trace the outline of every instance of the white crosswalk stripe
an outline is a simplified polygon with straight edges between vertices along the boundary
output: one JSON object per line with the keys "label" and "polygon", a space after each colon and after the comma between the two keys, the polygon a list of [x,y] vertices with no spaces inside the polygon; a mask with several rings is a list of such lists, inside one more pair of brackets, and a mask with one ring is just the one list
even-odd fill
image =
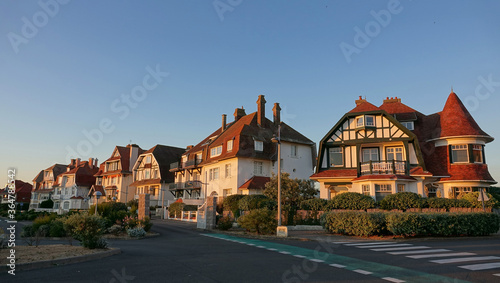
{"label": "white crosswalk stripe", "polygon": [[362,243],[355,243],[345,244],[345,246],[357,246],[370,245],[387,244],[392,244],[395,242],[370,242],[368,243],[364,242]]}
{"label": "white crosswalk stripe", "polygon": [[382,248],[370,249],[373,251],[393,251],[410,250],[423,249],[427,249],[431,247],[425,246],[411,246],[409,247],[405,247],[387,248]]}
{"label": "white crosswalk stripe", "polygon": [[495,263],[477,264],[473,265],[459,266],[459,268],[461,268],[474,271],[480,270],[484,270],[498,268],[500,267],[500,262],[495,262]]}
{"label": "white crosswalk stripe", "polygon": [[437,260],[431,260],[430,262],[441,264],[450,263],[454,263],[472,261],[478,261],[493,260],[500,259],[500,257],[494,256],[485,256],[483,257],[474,257],[456,258]]}
{"label": "white crosswalk stripe", "polygon": [[415,259],[430,258],[448,257],[455,256],[464,256],[477,255],[474,253],[463,252],[459,253],[455,253],[437,254],[430,254],[420,255],[406,256],[406,257]]}
{"label": "white crosswalk stripe", "polygon": [[436,252],[448,252],[451,250],[445,249],[431,249],[429,250],[422,250],[410,251],[392,252],[388,252],[388,254],[395,255],[415,254],[431,253]]}
{"label": "white crosswalk stripe", "polygon": [[381,248],[398,247],[409,246],[413,246],[410,244],[387,244],[383,245],[377,245],[361,246],[356,246],[356,248]]}
{"label": "white crosswalk stripe", "polygon": [[407,282],[399,279],[398,279],[390,277],[383,277],[385,278],[381,278],[381,279],[392,282],[396,283],[400,283]]}

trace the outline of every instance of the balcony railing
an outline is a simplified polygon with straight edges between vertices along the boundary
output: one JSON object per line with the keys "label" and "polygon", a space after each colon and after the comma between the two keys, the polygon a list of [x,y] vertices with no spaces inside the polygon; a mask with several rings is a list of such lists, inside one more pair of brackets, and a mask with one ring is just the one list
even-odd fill
{"label": "balcony railing", "polygon": [[185,162],[183,162],[183,168],[192,167],[190,166],[195,166],[195,167],[199,164],[200,164],[202,160],[200,159],[191,159],[193,160],[189,160]]}
{"label": "balcony railing", "polygon": [[181,182],[173,183],[169,184],[169,190],[173,191],[176,190],[184,190],[201,189],[201,185],[202,185],[201,181],[189,181],[185,182]]}
{"label": "balcony railing", "polygon": [[181,164],[180,162],[174,162],[176,163],[171,163],[170,165],[170,169],[171,171],[176,170],[180,170],[182,169]]}
{"label": "balcony railing", "polygon": [[406,161],[397,161],[394,160],[390,161],[376,161],[360,162],[360,171],[361,175],[384,174],[389,174],[408,175],[408,170],[407,172],[408,167]]}

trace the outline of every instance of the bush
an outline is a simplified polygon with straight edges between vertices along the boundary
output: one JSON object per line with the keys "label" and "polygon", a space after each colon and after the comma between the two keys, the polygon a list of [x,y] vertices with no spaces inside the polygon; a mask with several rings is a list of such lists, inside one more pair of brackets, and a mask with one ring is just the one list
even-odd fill
{"label": "bush", "polygon": [[387,229],[395,235],[412,236],[459,236],[463,235],[472,236],[482,236],[496,233],[500,228],[500,218],[497,214],[489,213],[391,213],[386,216],[387,225]]}
{"label": "bush", "polygon": [[387,196],[379,202],[380,209],[390,210],[394,209],[405,210],[409,208],[419,208],[423,207],[425,202],[422,199],[422,197],[415,193],[411,192],[399,192],[401,193],[392,194]]}
{"label": "bush", "polygon": [[146,235],[146,231],[140,226],[138,226],[136,227],[131,229],[127,229],[127,234],[131,237],[144,237]]}
{"label": "bush", "polygon": [[127,216],[122,220],[122,224],[125,229],[131,229],[137,226],[138,226],[139,222],[138,217],[131,216]]}
{"label": "bush", "polygon": [[372,197],[353,192],[347,192],[338,195],[333,198],[328,202],[326,206],[326,210],[337,209],[363,210],[376,207],[376,203]]}
{"label": "bush", "polygon": [[102,237],[106,230],[105,220],[101,216],[90,215],[86,213],[80,213],[78,214],[74,214],[70,216],[66,219],[64,223],[64,227],[68,234],[72,236],[76,239],[80,241],[82,245],[86,248],[92,249],[99,248],[107,248],[107,243]]}
{"label": "bush", "polygon": [[196,211],[198,210],[198,206],[196,205],[184,205],[182,210],[185,211]]}
{"label": "bush", "polygon": [[53,213],[52,214],[46,215],[42,215],[37,217],[33,222],[33,226],[36,232],[37,229],[38,230],[39,227],[43,225],[48,225],[54,220],[57,218],[57,214]]}
{"label": "bush", "polygon": [[[482,208],[482,201],[478,201],[479,193],[480,192],[471,192],[464,195],[463,194],[462,200],[465,200],[469,202],[471,206],[469,207],[478,208]],[[486,194],[489,199],[489,200],[484,202],[485,207],[490,208],[497,207],[499,203],[491,194],[487,193]]]}
{"label": "bush", "polygon": [[246,195],[240,199],[238,203],[238,206],[240,210],[249,211],[255,209],[263,208],[262,205],[264,201],[269,199],[269,198],[263,195]]}
{"label": "bush", "polygon": [[[118,202],[105,202],[103,203],[99,203],[97,207],[98,214],[103,217],[106,221],[106,226],[109,227],[121,220],[127,215],[128,215],[127,206],[126,204]],[[90,215],[95,213],[95,205],[90,207],[89,211]]]}
{"label": "bush", "polygon": [[40,203],[40,208],[53,208],[54,202],[50,199],[43,201]]}
{"label": "bush", "polygon": [[217,224],[217,228],[221,230],[229,230],[233,225],[233,221],[227,216],[219,219]]}
{"label": "bush", "polygon": [[65,237],[66,235],[66,231],[64,230],[64,226],[63,219],[55,219],[50,223],[49,236],[52,237]]}
{"label": "bush", "polygon": [[328,201],[324,199],[315,198],[313,199],[305,200],[300,203],[300,209],[304,210],[321,211],[325,210],[325,208],[327,205]]}
{"label": "bush", "polygon": [[124,230],[124,229],[121,225],[115,224],[113,225],[107,229],[107,233],[117,236],[121,234]]}
{"label": "bush", "polygon": [[138,200],[136,199],[132,200],[131,200],[126,203],[127,208],[130,207],[130,213],[133,215],[137,215],[138,205]]}
{"label": "bush", "polygon": [[237,218],[239,217],[239,201],[245,196],[243,195],[231,195],[226,197],[225,197],[223,201],[223,206],[225,211],[230,211],[232,212],[234,217]]}
{"label": "bush", "polygon": [[23,237],[27,238],[28,237],[33,237],[35,235],[35,231],[37,231],[33,229],[33,225],[25,225],[27,226],[23,226],[22,229],[20,236]]}
{"label": "bush", "polygon": [[168,209],[170,218],[171,217],[175,217],[176,215],[180,217],[180,216],[182,212],[184,207],[184,203],[179,202],[175,202],[170,205]]}
{"label": "bush", "polygon": [[462,199],[457,199],[437,198],[433,198],[435,197],[426,199],[427,206],[430,208],[435,208],[440,209],[438,208],[444,209],[457,208],[470,207],[470,203],[466,200]]}
{"label": "bush", "polygon": [[261,208],[265,208],[269,210],[276,210],[277,212],[277,202],[275,200],[268,198],[267,199],[261,200],[260,203]]}
{"label": "bush", "polygon": [[321,220],[323,227],[329,231],[329,232],[357,236],[367,236],[384,234],[386,232],[385,227],[385,213],[370,213],[354,211],[350,212],[329,212],[322,215]]}
{"label": "bush", "polygon": [[251,232],[255,232],[259,234],[272,234],[276,232],[277,224],[276,215],[276,211],[271,211],[267,209],[256,209],[249,212],[249,213],[238,218],[238,224],[243,228]]}
{"label": "bush", "polygon": [[150,218],[147,215],[143,220],[139,220],[139,225],[146,231],[144,232],[149,232],[153,225],[151,222]]}

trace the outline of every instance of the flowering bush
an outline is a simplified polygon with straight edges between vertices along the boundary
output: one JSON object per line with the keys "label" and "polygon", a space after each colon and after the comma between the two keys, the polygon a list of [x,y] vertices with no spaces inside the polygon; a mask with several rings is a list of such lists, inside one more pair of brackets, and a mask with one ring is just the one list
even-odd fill
{"label": "flowering bush", "polygon": [[144,237],[146,235],[146,231],[140,226],[137,226],[137,227],[129,229],[127,229],[127,234],[131,237]]}
{"label": "flowering bush", "polygon": [[123,219],[122,224],[125,228],[126,229],[131,229],[137,227],[139,223],[139,221],[137,217],[129,216],[127,216]]}

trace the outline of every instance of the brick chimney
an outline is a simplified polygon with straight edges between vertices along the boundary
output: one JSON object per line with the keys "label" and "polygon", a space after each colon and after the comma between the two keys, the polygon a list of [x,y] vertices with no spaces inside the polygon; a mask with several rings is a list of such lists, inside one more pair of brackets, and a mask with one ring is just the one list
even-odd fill
{"label": "brick chimney", "polygon": [[279,105],[279,103],[275,103],[273,109],[273,120],[275,125],[279,125],[281,121],[280,118],[280,113],[281,109]]}
{"label": "brick chimney", "polygon": [[80,164],[81,160],[82,159],[78,158],[77,157],[75,166],[78,167]]}
{"label": "brick chimney", "polygon": [[98,160],[96,157],[94,160],[94,166],[97,167],[98,167]]}
{"label": "brick chimney", "polygon": [[225,114],[223,114],[222,117],[222,127],[221,132],[225,132],[224,131],[226,128],[227,119],[227,115]]}
{"label": "brick chimney", "polygon": [[257,101],[258,106],[257,115],[257,122],[259,126],[265,127],[265,105],[266,101],[264,97],[264,95],[259,95],[259,97]]}
{"label": "brick chimney", "polygon": [[235,121],[235,122],[239,120],[242,117],[246,115],[244,108],[243,107],[241,108],[236,108],[234,113]]}
{"label": "brick chimney", "polygon": [[89,165],[90,169],[93,169],[94,165],[94,158],[89,158],[88,163],[88,167]]}
{"label": "brick chimney", "polygon": [[355,100],[356,105],[358,105],[364,102],[366,102],[366,99],[363,99],[362,96],[361,97],[360,95],[358,100]]}
{"label": "brick chimney", "polygon": [[383,103],[390,103],[397,102],[401,102],[401,98],[395,97],[393,98],[392,96],[391,98],[387,97],[384,101],[383,99]]}

